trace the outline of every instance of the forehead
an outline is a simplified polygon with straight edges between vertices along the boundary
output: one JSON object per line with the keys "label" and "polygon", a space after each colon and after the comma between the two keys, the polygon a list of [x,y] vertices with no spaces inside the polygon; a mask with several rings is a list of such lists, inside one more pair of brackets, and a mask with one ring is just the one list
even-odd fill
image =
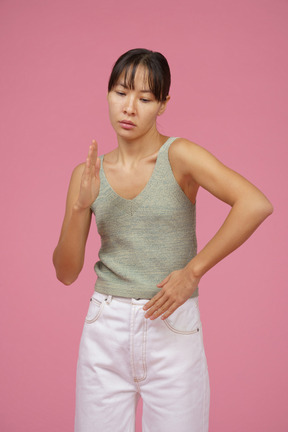
{"label": "forehead", "polygon": [[150,76],[148,68],[142,65],[139,65],[135,67],[131,66],[127,67],[120,75],[117,81],[116,85],[122,84],[127,87],[134,89],[151,89],[151,81]]}

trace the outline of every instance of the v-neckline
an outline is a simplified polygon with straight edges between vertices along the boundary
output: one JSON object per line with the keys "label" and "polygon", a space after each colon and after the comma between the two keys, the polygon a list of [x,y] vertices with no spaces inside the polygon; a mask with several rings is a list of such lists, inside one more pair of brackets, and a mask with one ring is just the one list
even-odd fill
{"label": "v-neckline", "polygon": [[157,155],[155,165],[153,169],[152,173],[144,187],[134,198],[130,199],[125,198],[118,194],[112,187],[107,178],[104,170],[103,163],[105,155],[102,155],[100,159],[101,159],[101,169],[103,177],[108,186],[110,190],[114,195],[116,197],[124,202],[131,203],[136,201],[142,197],[149,189],[150,188],[157,169],[157,166],[159,162],[159,156],[163,149],[167,144],[173,137],[169,137],[163,144],[160,148]]}

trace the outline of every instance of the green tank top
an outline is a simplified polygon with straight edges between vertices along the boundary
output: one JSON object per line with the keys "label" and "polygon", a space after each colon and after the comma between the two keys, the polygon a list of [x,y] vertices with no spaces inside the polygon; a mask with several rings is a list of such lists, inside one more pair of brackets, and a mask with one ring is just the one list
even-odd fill
{"label": "green tank top", "polygon": [[[95,265],[95,271],[97,275],[95,290],[104,294],[125,297],[150,299],[160,291],[157,286],[171,271],[182,269],[197,254],[197,244],[195,230],[195,206],[186,196],[175,179],[171,167],[168,156],[168,151],[171,144],[176,138],[170,137],[160,149],[152,175],[144,189],[133,199],[126,199],[119,196],[111,187],[105,175],[103,168],[103,156],[101,156],[100,181],[100,190],[97,198],[91,208],[96,217],[97,229],[101,239],[101,247],[99,253],[99,260]],[[198,287],[193,296],[198,296]]]}

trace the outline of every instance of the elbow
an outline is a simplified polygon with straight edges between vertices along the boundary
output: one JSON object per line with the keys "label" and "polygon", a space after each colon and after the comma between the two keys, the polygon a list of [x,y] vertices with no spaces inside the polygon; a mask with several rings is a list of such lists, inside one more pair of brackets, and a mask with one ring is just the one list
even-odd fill
{"label": "elbow", "polygon": [[59,281],[63,284],[67,286],[71,285],[72,283],[76,281],[78,277],[81,270],[81,267],[78,272],[74,267],[74,271],[72,265],[61,265],[54,260],[53,261],[54,267],[56,272],[56,276]]}
{"label": "elbow", "polygon": [[273,213],[274,209],[274,208],[271,202],[267,199],[266,199],[262,206],[262,212],[264,219],[265,219]]}
{"label": "elbow", "polygon": [[76,264],[70,261],[72,260],[65,262],[67,261],[60,260],[55,249],[53,256],[53,264],[56,272],[56,276],[59,281],[63,284],[67,286],[71,285],[72,283],[76,281],[79,275],[82,268],[83,264],[80,266],[74,265]]}
{"label": "elbow", "polygon": [[257,203],[255,206],[255,212],[257,215],[260,221],[260,223],[264,221],[266,218],[272,214],[274,210],[273,206],[269,200],[265,198]]}
{"label": "elbow", "polygon": [[270,216],[274,211],[274,209],[273,205],[269,202],[270,205],[268,207],[266,211],[267,211],[267,215],[266,217]]}
{"label": "elbow", "polygon": [[56,276],[59,281],[66,286],[68,286],[72,284],[77,280],[78,276],[78,273],[76,276],[68,275],[63,274],[59,273],[56,272]]}

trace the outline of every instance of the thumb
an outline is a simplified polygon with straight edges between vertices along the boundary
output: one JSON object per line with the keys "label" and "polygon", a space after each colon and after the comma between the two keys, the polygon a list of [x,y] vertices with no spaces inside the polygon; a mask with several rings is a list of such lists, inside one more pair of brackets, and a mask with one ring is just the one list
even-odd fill
{"label": "thumb", "polygon": [[100,165],[100,159],[101,158],[97,157],[95,165],[95,171],[96,177],[99,177]]}

